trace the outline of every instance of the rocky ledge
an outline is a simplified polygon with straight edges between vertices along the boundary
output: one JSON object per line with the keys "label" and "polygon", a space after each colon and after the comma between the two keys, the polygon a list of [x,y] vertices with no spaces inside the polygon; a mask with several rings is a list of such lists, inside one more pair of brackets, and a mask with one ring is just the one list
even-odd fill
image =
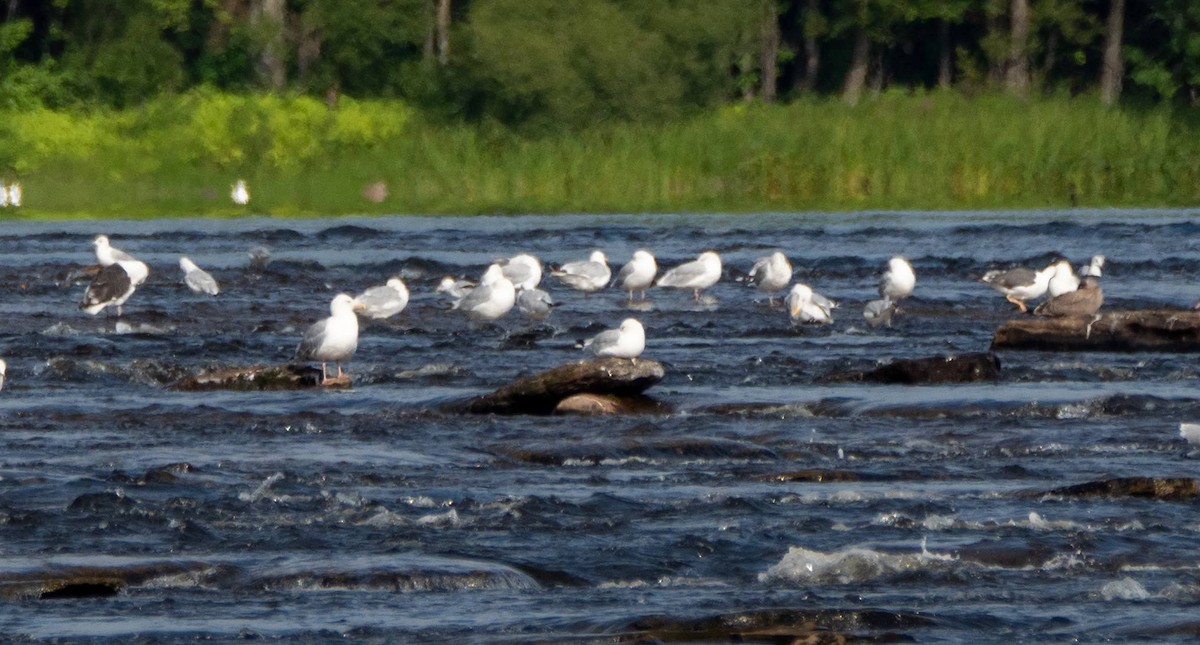
{"label": "rocky ledge", "polygon": [[221,369],[203,372],[194,376],[187,377],[171,385],[171,389],[188,392],[219,390],[254,391],[307,389],[321,387],[347,387],[351,385],[350,376],[343,374],[342,378],[333,378],[323,384],[321,381],[322,373],[319,368],[303,365],[286,365],[282,366],[257,366]]}
{"label": "rocky ledge", "polygon": [[1200,352],[1200,311],[1184,310],[1130,310],[1104,312],[1095,317],[1029,318],[1014,319],[1002,324],[994,333],[991,349],[1010,349],[1056,351],[1133,351]]}
{"label": "rocky ledge", "polygon": [[460,407],[465,412],[479,414],[524,414],[545,415],[555,413],[604,414],[637,413],[657,410],[659,404],[641,394],[660,381],[666,375],[662,364],[650,359],[627,359],[610,357],[568,363],[537,374],[517,379],[493,392],[470,400]]}

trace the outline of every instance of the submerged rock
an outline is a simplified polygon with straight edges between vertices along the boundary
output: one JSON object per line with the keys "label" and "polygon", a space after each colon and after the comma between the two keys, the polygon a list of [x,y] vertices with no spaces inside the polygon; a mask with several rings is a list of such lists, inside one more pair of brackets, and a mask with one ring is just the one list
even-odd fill
{"label": "submerged rock", "polygon": [[260,391],[267,390],[292,390],[322,387],[349,387],[351,383],[349,376],[344,374],[340,379],[332,378],[323,384],[321,382],[322,371],[318,368],[304,365],[286,365],[282,366],[256,366],[207,371],[191,377],[187,377],[171,385],[170,389],[187,392],[218,390]]}
{"label": "submerged rock", "polygon": [[661,642],[697,642],[800,643],[807,645],[825,645],[867,640],[890,642],[913,640],[904,634],[886,633],[892,630],[928,627],[935,624],[931,618],[918,614],[865,609],[838,610],[834,609],[765,609],[696,618],[646,617],[623,627],[622,640]]}
{"label": "submerged rock", "polygon": [[[491,393],[468,401],[463,407],[466,412],[480,414],[550,414],[557,411],[578,413],[605,414],[644,411],[647,398],[638,396],[661,380],[665,374],[663,366],[656,361],[642,358],[634,359],[607,357],[573,362],[530,376],[521,378]],[[564,410],[557,410],[564,400],[573,399],[565,403]],[[580,398],[573,398],[579,395],[590,395]]]}
{"label": "submerged rock", "polygon": [[1157,499],[1175,501],[1194,498],[1200,493],[1200,484],[1193,478],[1128,477],[1094,481],[1050,490],[1043,494],[1068,497],[1132,497]]}
{"label": "submerged rock", "polygon": [[1200,311],[1184,310],[1135,310],[1103,312],[1096,317],[1026,318],[1010,320],[995,330],[991,349],[1015,349],[1061,351],[1139,351],[1200,352]]}
{"label": "submerged rock", "polygon": [[0,598],[14,600],[34,598],[42,600],[92,598],[113,596],[128,587],[142,585],[157,579],[185,577],[198,577],[211,568],[207,564],[195,562],[162,562],[106,567],[54,567],[42,570],[0,573]]}
{"label": "submerged rock", "polygon": [[968,354],[896,360],[873,369],[835,373],[822,378],[823,382],[867,382],[893,384],[930,384],[969,383],[993,381],[999,377],[1000,363],[996,356],[990,353],[970,353]]}

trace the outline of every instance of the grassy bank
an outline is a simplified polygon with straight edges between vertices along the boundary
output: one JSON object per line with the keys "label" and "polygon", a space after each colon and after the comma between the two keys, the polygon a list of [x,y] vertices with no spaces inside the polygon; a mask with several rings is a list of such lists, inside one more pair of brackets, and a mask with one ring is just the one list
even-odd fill
{"label": "grassy bank", "polygon": [[[118,113],[66,114],[45,111],[0,116],[0,176],[22,181],[27,201],[21,216],[48,217],[275,214],[716,211],[1194,205],[1200,203],[1200,131],[1194,119],[1169,110],[1103,109],[1093,97],[1022,102],[1002,97],[886,94],[854,108],[826,100],[775,106],[736,106],[666,126],[601,126],[585,133],[530,139],[486,127],[434,125],[400,103],[343,101],[335,111],[306,98],[248,97],[198,93]],[[249,207],[237,207],[228,200],[229,185],[239,176],[248,179],[253,197]],[[362,196],[364,184],[384,181],[390,195],[377,204]]]}

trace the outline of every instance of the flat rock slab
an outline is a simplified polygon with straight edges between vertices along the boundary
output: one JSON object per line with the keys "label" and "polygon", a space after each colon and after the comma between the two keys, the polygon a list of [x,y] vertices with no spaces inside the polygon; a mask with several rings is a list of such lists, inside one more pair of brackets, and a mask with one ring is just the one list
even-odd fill
{"label": "flat rock slab", "polygon": [[233,368],[203,372],[197,375],[185,378],[171,385],[170,389],[190,392],[220,390],[252,391],[308,389],[322,387],[347,387],[351,385],[350,377],[345,374],[340,378],[333,378],[322,385],[321,379],[322,375],[321,369],[304,365],[286,365],[282,366],[256,366]]}
{"label": "flat rock slab", "polygon": [[1103,312],[1095,322],[1089,317],[1043,318],[1025,318],[1010,320],[995,330],[991,349],[1006,349],[1058,351],[1133,351],[1200,352],[1200,311],[1186,310],[1131,310]]}
{"label": "flat rock slab", "polygon": [[993,353],[970,353],[966,354],[895,360],[873,369],[830,374],[823,378],[823,382],[863,382],[916,385],[923,384],[972,383],[995,381],[1000,375],[1000,362]]}
{"label": "flat rock slab", "polygon": [[524,414],[547,415],[553,413],[565,400],[582,394],[604,396],[578,399],[566,403],[571,413],[616,413],[623,411],[624,401],[619,407],[613,399],[633,399],[660,381],[666,375],[662,364],[650,359],[629,359],[608,357],[573,362],[530,376],[519,379],[491,393],[468,401],[463,408],[466,412],[480,414]]}
{"label": "flat rock slab", "polygon": [[1200,494],[1200,486],[1195,478],[1128,477],[1094,481],[1050,490],[1043,494],[1067,497],[1131,497],[1159,499],[1173,501],[1191,499]]}

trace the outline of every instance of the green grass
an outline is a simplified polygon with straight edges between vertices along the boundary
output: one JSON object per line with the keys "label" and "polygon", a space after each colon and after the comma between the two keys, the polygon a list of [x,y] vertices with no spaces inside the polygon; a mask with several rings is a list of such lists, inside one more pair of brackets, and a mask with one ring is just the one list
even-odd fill
{"label": "green grass", "polygon": [[[375,213],[477,214],[502,213],[1021,208],[1048,207],[1185,206],[1200,203],[1200,128],[1187,114],[1165,109],[1106,109],[1093,97],[1053,97],[1027,102],[996,96],[886,93],[852,108],[832,100],[808,100],[785,105],[734,105],[673,124],[599,126],[585,132],[530,139],[495,128],[431,123],[400,102],[344,102],[336,112],[306,98],[246,97],[199,93],[124,112],[85,114],[36,113],[0,115],[0,173],[25,185],[25,209],[0,211],[6,217],[78,217],[236,216],[254,213],[287,216]],[[249,207],[236,207],[227,196],[237,177],[248,179],[253,197]],[[385,181],[390,197],[377,205],[361,196],[365,183]]]}

